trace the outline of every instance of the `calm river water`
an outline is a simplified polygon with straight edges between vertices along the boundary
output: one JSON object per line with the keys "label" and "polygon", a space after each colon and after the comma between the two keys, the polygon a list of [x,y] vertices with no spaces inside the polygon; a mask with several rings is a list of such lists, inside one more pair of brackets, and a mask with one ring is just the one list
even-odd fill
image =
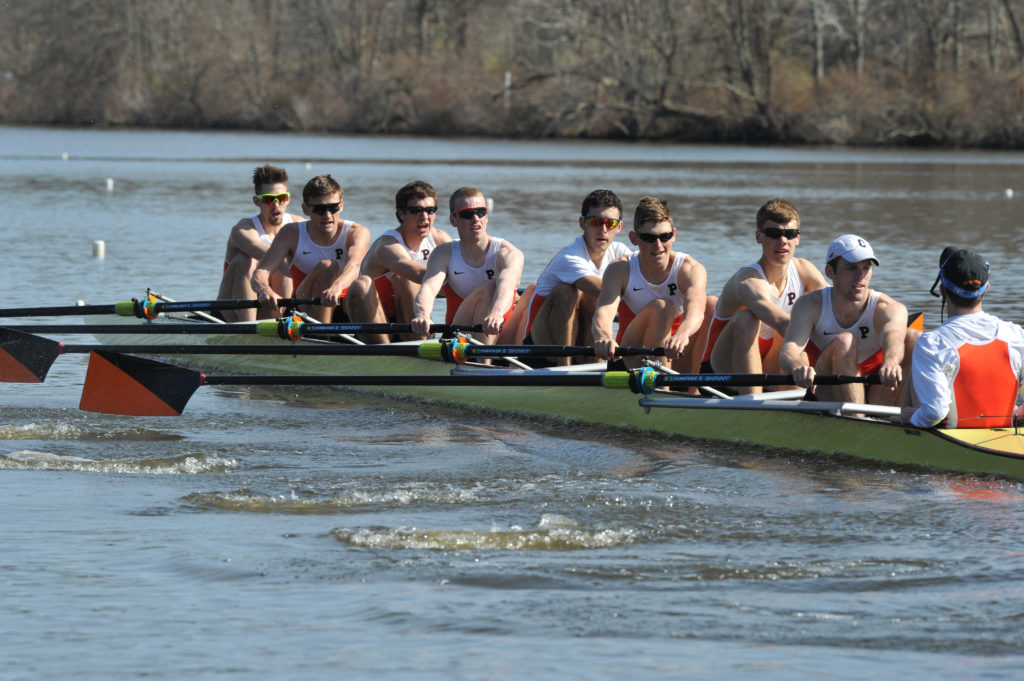
{"label": "calm river water", "polygon": [[[570,425],[463,414],[434,406],[362,398],[337,390],[224,388],[199,391],[179,418],[125,418],[78,411],[84,357],[61,357],[43,385],[0,384],[0,679],[300,679],[336,677],[385,679],[606,678],[1018,678],[1024,661],[1018,628],[1024,616],[1024,488],[1017,482],[889,467],[860,461],[585,430]],[[937,323],[938,306],[928,294],[943,245],[972,244],[992,262],[993,289],[985,307],[1010,319],[1024,319],[1021,212],[1024,207],[1024,155],[1015,153],[864,151],[242,134],[0,128],[0,181],[6,192],[0,230],[5,247],[0,307],[117,302],[154,288],[182,301],[215,297],[226,234],[237,218],[252,214],[250,173],[265,161],[286,167],[295,193],[314,173],[331,172],[345,188],[345,214],[379,234],[393,225],[393,192],[409,179],[427,179],[446,197],[457,186],[473,183],[496,201],[490,231],[523,247],[529,282],[557,249],[575,237],[580,199],[597,186],[617,190],[631,214],[638,198],[648,192],[669,199],[681,231],[677,245],[707,265],[714,292],[735,269],[756,259],[752,216],[773,195],[791,198],[804,215],[800,255],[820,263],[830,239],[850,231],[869,238],[882,262],[873,283]],[[91,259],[92,242],[106,241],[106,259]]]}

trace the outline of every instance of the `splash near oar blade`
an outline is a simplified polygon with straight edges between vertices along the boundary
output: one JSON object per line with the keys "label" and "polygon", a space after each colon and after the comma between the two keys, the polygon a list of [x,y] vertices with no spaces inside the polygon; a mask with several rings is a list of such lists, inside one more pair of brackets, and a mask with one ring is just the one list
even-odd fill
{"label": "splash near oar blade", "polygon": [[180,415],[191,396],[202,383],[202,374],[179,367],[141,358],[94,350],[90,355],[87,374],[80,404],[81,410],[112,414],[166,416]]}
{"label": "splash near oar blade", "polygon": [[0,328],[0,382],[38,383],[43,381],[53,363],[61,353],[61,343],[33,335]]}

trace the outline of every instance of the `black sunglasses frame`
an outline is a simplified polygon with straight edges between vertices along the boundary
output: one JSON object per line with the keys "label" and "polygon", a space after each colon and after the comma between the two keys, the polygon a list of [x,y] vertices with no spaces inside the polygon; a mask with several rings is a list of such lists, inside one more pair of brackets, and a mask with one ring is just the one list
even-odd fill
{"label": "black sunglasses frame", "polygon": [[308,205],[311,214],[324,215],[328,213],[334,214],[339,212],[341,208],[341,203],[331,203],[329,204],[324,204]]}
{"label": "black sunglasses frame", "polygon": [[800,229],[785,229],[774,227],[766,227],[758,230],[769,238],[776,240],[784,236],[789,240],[797,238],[800,234]]}
{"label": "black sunglasses frame", "polygon": [[455,216],[465,220],[470,220],[476,217],[482,218],[488,216],[488,210],[484,207],[478,207],[474,208],[468,208],[462,209],[453,213]]}
{"label": "black sunglasses frame", "polygon": [[675,233],[675,229],[671,231],[658,234],[635,232],[638,239],[646,243],[654,243],[658,241],[662,243],[666,243],[671,240]]}

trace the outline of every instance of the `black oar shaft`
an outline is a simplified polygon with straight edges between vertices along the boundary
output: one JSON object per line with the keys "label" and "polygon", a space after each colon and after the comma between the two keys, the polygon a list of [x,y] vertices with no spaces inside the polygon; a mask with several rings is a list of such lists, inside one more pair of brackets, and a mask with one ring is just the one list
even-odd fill
{"label": "black oar shaft", "polygon": [[[151,304],[147,301],[135,300],[128,302],[108,304],[58,306],[44,307],[0,309],[0,317],[50,316],[115,314],[143,318],[142,307]],[[260,306],[258,300],[227,299],[207,301],[158,301],[150,305],[153,316],[160,313],[211,310],[234,310],[256,308]],[[281,308],[292,308],[305,305],[320,305],[320,298],[288,298],[279,300]]]}
{"label": "black oar shaft", "polygon": [[[4,325],[4,328],[27,333],[49,334],[70,334],[74,333],[110,335],[115,334],[131,335],[135,334],[154,335],[186,335],[201,334],[216,335],[225,334],[256,335],[259,323],[249,323],[217,324],[211,323],[155,323],[133,324],[63,324]],[[329,335],[341,333],[388,333],[407,332],[411,329],[409,324],[307,324],[303,332],[307,335]],[[447,324],[435,324],[430,326],[430,333],[455,333],[461,331],[480,331],[479,325],[472,327]],[[380,327],[388,327],[378,331],[374,331]]]}
{"label": "black oar shaft", "polygon": [[200,384],[207,385],[336,385],[367,386],[423,386],[446,387],[487,386],[603,386],[603,374],[551,374],[535,375],[513,374],[504,375],[487,373],[478,375],[399,375],[305,376],[274,376],[270,375],[254,376],[203,376]]}

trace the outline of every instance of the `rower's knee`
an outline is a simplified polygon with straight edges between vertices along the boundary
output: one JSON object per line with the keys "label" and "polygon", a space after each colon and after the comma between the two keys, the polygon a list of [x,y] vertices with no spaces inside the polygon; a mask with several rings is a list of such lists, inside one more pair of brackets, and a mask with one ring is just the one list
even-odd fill
{"label": "rower's knee", "polygon": [[822,352],[817,363],[818,370],[832,373],[852,370],[849,368],[856,365],[858,345],[852,333],[846,332],[837,334],[828,344]]}

